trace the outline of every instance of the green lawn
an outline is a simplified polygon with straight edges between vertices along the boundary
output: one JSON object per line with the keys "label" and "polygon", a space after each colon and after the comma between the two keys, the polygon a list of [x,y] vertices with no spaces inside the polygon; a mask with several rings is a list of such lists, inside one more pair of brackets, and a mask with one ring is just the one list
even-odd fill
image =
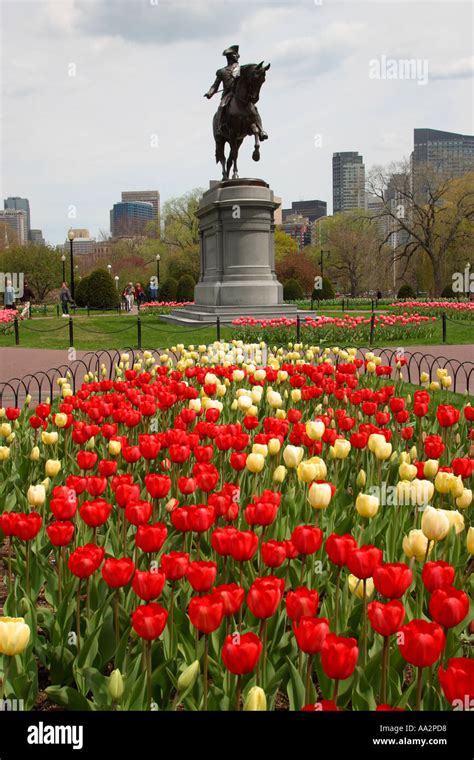
{"label": "green lawn", "polygon": [[[74,346],[79,350],[97,350],[103,348],[115,348],[138,347],[137,316],[119,315],[111,312],[107,315],[94,315],[78,314],[73,318],[74,332]],[[216,327],[200,327],[195,329],[162,323],[157,316],[141,316],[142,348],[169,347],[178,343],[199,345],[212,342],[217,339]],[[65,349],[70,346],[68,326],[68,320],[62,318],[34,316],[32,320],[25,320],[19,323],[20,346],[25,347]],[[473,343],[474,323],[467,320],[463,323],[447,322],[447,344]],[[0,347],[16,345],[12,326],[7,332],[0,332]],[[442,332],[441,319],[433,325],[433,333],[430,344],[435,345],[442,343]],[[226,341],[233,337],[233,327],[221,327],[221,338]],[[404,346],[420,344],[420,338],[410,339],[408,332],[403,341]],[[342,312],[334,310],[324,310],[317,313],[329,316],[341,316]],[[400,340],[386,343],[383,345],[401,345]],[[374,345],[380,345],[376,330]],[[348,332],[347,345],[353,345]],[[351,316],[362,312],[350,311]]]}

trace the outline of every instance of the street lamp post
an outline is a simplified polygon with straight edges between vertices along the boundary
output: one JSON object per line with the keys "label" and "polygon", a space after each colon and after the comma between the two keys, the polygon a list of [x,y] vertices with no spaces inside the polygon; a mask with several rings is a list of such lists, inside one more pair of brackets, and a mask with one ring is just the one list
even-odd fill
{"label": "street lamp post", "polygon": [[157,282],[159,288],[160,280],[160,260],[161,258],[159,252],[156,256],[157,278]]}
{"label": "street lamp post", "polygon": [[62,264],[62,280],[64,283],[66,279],[65,266],[66,258],[65,254],[62,254],[61,258]]}
{"label": "street lamp post", "polygon": [[72,300],[74,301],[75,297],[74,276],[74,272],[73,249],[73,243],[75,236],[73,229],[69,229],[68,233],[68,237],[70,244],[70,287]]}
{"label": "street lamp post", "polygon": [[119,283],[119,276],[117,275],[114,277],[116,288],[118,291]]}
{"label": "street lamp post", "polygon": [[109,263],[107,266],[107,269],[110,276],[111,272],[112,267]]}

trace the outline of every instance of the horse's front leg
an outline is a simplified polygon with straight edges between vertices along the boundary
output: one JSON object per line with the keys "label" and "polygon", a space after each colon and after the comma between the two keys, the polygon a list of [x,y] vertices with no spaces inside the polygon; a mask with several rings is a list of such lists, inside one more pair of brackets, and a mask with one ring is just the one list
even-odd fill
{"label": "horse's front leg", "polygon": [[255,142],[254,149],[252,156],[253,161],[260,161],[260,133],[257,124],[253,123],[251,127],[253,133]]}

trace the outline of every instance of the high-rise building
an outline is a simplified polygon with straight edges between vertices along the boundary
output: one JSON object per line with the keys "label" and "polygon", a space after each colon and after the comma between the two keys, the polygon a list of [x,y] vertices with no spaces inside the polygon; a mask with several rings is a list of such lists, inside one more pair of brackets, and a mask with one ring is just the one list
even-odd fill
{"label": "high-rise building", "polygon": [[74,234],[75,238],[91,238],[90,234],[89,229],[85,228],[71,228],[71,229]]}
{"label": "high-rise building", "polygon": [[20,210],[24,212],[26,217],[26,240],[30,239],[31,222],[30,215],[30,206],[28,198],[14,197],[9,197],[4,200],[4,210],[13,210],[17,211]]}
{"label": "high-rise building", "polygon": [[110,225],[112,238],[124,237],[129,238],[146,235],[146,225],[156,219],[154,209],[151,202],[120,202],[115,203],[110,213]]}
{"label": "high-rise building", "polygon": [[[73,247],[74,255],[81,255],[90,253],[94,251],[97,244],[96,238],[76,236],[73,241]],[[64,249],[69,252],[70,244],[69,239],[67,239],[64,244]]]}
{"label": "high-rise building", "polygon": [[296,201],[292,202],[291,209],[282,209],[283,222],[289,217],[296,214],[306,217],[312,223],[318,219],[327,215],[327,203],[323,200],[312,200]]}
{"label": "high-rise building", "polygon": [[365,180],[365,167],[363,161],[363,157],[357,152],[338,152],[333,154],[333,213],[345,212],[360,208],[365,209],[366,205]]}
{"label": "high-rise building", "polygon": [[461,176],[474,168],[474,136],[448,132],[426,128],[414,128],[414,148],[411,158],[412,170],[415,174],[418,168],[427,165],[437,173],[447,176],[448,178]]}
{"label": "high-rise building", "polygon": [[[2,235],[5,239],[5,246],[8,247],[12,242],[17,243],[22,245],[26,243],[28,239],[27,218],[25,210],[5,209],[0,211],[0,224],[8,225],[4,229]],[[15,235],[9,237],[7,227],[11,228]]]}
{"label": "high-rise building", "polygon": [[30,232],[30,241],[35,244],[38,245],[43,245],[45,244],[45,240],[41,229],[31,229]]}
{"label": "high-rise building", "polygon": [[284,232],[292,237],[297,243],[300,250],[306,246],[311,244],[311,224],[308,218],[298,214],[288,215],[280,227]]}
{"label": "high-rise building", "polygon": [[157,191],[123,191],[121,194],[121,198],[122,202],[147,202],[152,204],[153,208],[153,220],[159,222],[160,220],[160,193]]}

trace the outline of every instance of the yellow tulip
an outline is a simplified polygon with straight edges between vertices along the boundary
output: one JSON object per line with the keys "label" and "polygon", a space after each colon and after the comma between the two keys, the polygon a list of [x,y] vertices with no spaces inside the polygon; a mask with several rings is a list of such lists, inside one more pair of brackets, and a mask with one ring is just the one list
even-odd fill
{"label": "yellow tulip", "polygon": [[462,494],[456,498],[456,506],[460,509],[465,509],[471,505],[473,498],[473,494],[471,489],[464,488]]}
{"label": "yellow tulip", "polygon": [[255,474],[261,472],[263,469],[265,464],[265,460],[262,454],[258,453],[252,453],[248,455],[246,462],[246,467],[250,472]]}
{"label": "yellow tulip", "polygon": [[[350,592],[356,596],[360,599],[363,599],[364,595],[364,585],[362,580],[351,574],[348,577],[348,584]],[[368,599],[374,592],[374,583],[372,577],[366,579],[365,590],[365,595]]]}
{"label": "yellow tulip", "polygon": [[55,431],[47,432],[49,431],[42,431],[41,435],[41,439],[44,445],[53,445],[57,443],[58,439],[58,433]]}
{"label": "yellow tulip", "polygon": [[450,492],[453,497],[456,498],[462,495],[464,488],[463,482],[461,476],[455,477],[451,480]]}
{"label": "yellow tulip", "polygon": [[114,669],[111,673],[109,679],[108,690],[111,697],[114,702],[119,702],[124,692],[124,685],[123,678],[119,669]]}
{"label": "yellow tulip", "polygon": [[385,437],[383,441],[379,441],[375,443],[374,453],[377,459],[383,461],[387,460],[392,454],[392,443],[385,441]]}
{"label": "yellow tulip", "polygon": [[442,509],[438,511],[443,512],[446,516],[449,522],[450,528],[454,528],[456,534],[463,532],[465,528],[465,524],[463,515],[457,510],[446,510]]}
{"label": "yellow tulip", "polygon": [[358,474],[356,480],[356,485],[360,488],[361,488],[365,487],[366,483],[366,472],[362,469],[361,469]]}
{"label": "yellow tulip", "polygon": [[267,702],[266,698],[265,693],[262,688],[258,686],[253,686],[249,691],[246,698],[244,705],[244,711],[267,711]]}
{"label": "yellow tulip", "polygon": [[450,492],[453,479],[455,478],[454,474],[442,471],[437,473],[436,477],[434,482],[435,488],[439,493],[446,494]]}
{"label": "yellow tulip", "polygon": [[334,454],[335,459],[345,459],[349,454],[351,449],[351,445],[349,440],[344,439],[336,439],[333,446]]}
{"label": "yellow tulip", "polygon": [[399,466],[399,474],[402,479],[405,480],[411,481],[415,479],[417,475],[417,466],[404,462]]}
{"label": "yellow tulip", "polygon": [[45,472],[46,476],[51,477],[56,477],[61,470],[61,462],[58,460],[54,460],[50,459],[45,462]]}
{"label": "yellow tulip", "polygon": [[474,555],[474,527],[470,527],[467,534],[466,543],[468,552],[472,555]]}
{"label": "yellow tulip", "polygon": [[0,425],[0,437],[6,438],[10,436],[12,432],[12,428],[10,424],[11,423],[3,423],[1,424]]}
{"label": "yellow tulip", "polygon": [[7,446],[0,446],[0,462],[6,461],[9,459],[10,455],[10,448]]}
{"label": "yellow tulip", "polygon": [[272,479],[274,483],[281,484],[285,479],[287,472],[286,468],[282,465],[279,465],[279,466],[275,468]]}
{"label": "yellow tulip", "polygon": [[307,461],[302,461],[298,466],[297,471],[298,479],[305,483],[309,483],[316,479],[316,465],[311,463]]}
{"label": "yellow tulip", "polygon": [[428,459],[424,464],[424,470],[423,468],[424,477],[427,478],[434,479],[436,476],[439,468],[439,464],[438,460]]}
{"label": "yellow tulip", "polygon": [[31,451],[30,453],[30,457],[29,457],[31,461],[38,461],[40,457],[40,451],[38,446],[34,446]]}
{"label": "yellow tulip", "polygon": [[329,483],[318,483],[314,482],[310,487],[308,494],[308,500],[311,506],[315,509],[325,509],[328,507],[332,497],[332,491]]}
{"label": "yellow tulip", "polygon": [[321,439],[325,431],[325,426],[323,420],[311,420],[306,423],[306,433],[308,437],[312,440],[316,441]]}
{"label": "yellow tulip", "polygon": [[291,392],[291,399],[293,403],[298,403],[301,399],[301,390],[297,388],[293,388]]}
{"label": "yellow tulip", "polygon": [[121,441],[115,440],[109,440],[108,447],[108,453],[113,456],[117,456],[120,454],[121,450]]}
{"label": "yellow tulip", "polygon": [[383,435],[379,434],[372,434],[369,436],[368,443],[368,448],[371,452],[375,453],[375,447],[381,443],[385,443],[385,438]]}
{"label": "yellow tulip", "polygon": [[419,480],[417,478],[411,482],[409,487],[410,503],[411,505],[422,506],[426,506],[432,499],[434,492],[434,486],[432,482],[428,480]]}
{"label": "yellow tulip", "polygon": [[[425,559],[428,544],[428,540],[421,530],[415,529],[417,530],[412,530],[403,538],[402,547],[404,552],[408,558],[414,557],[416,560],[421,561]],[[433,550],[434,543],[430,541],[428,555]]]}
{"label": "yellow tulip", "polygon": [[426,538],[432,541],[439,541],[445,538],[449,531],[450,527],[449,521],[445,513],[441,510],[428,506],[423,512],[421,524],[421,529]]}
{"label": "yellow tulip", "polygon": [[67,424],[68,418],[66,414],[64,413],[56,413],[54,416],[54,424],[59,428],[64,428]]}
{"label": "yellow tulip", "polygon": [[283,458],[285,465],[289,468],[296,468],[302,460],[304,452],[304,448],[290,445],[285,447],[283,454]]}
{"label": "yellow tulip", "polygon": [[27,500],[29,505],[35,507],[39,507],[45,504],[46,497],[46,493],[45,486],[41,484],[37,485],[30,485],[27,492]]}
{"label": "yellow tulip", "polygon": [[357,512],[364,518],[373,518],[377,513],[379,509],[379,500],[376,496],[362,493],[359,493],[356,499],[356,503],[355,504]]}
{"label": "yellow tulip", "polygon": [[277,438],[273,438],[268,441],[267,448],[268,448],[268,452],[271,456],[275,456],[280,452],[281,448],[281,443],[279,439]]}
{"label": "yellow tulip", "polygon": [[254,443],[252,447],[252,453],[261,454],[265,458],[268,454],[268,448],[266,444],[264,444]]}
{"label": "yellow tulip", "polygon": [[326,479],[327,473],[327,468],[325,462],[319,457],[315,456],[310,458],[311,459],[306,460],[307,462],[315,467],[315,475],[314,480],[322,480]]}
{"label": "yellow tulip", "polygon": [[0,654],[10,656],[15,656],[21,654],[25,649],[28,644],[30,636],[30,628],[25,622],[23,618],[0,617]]}

